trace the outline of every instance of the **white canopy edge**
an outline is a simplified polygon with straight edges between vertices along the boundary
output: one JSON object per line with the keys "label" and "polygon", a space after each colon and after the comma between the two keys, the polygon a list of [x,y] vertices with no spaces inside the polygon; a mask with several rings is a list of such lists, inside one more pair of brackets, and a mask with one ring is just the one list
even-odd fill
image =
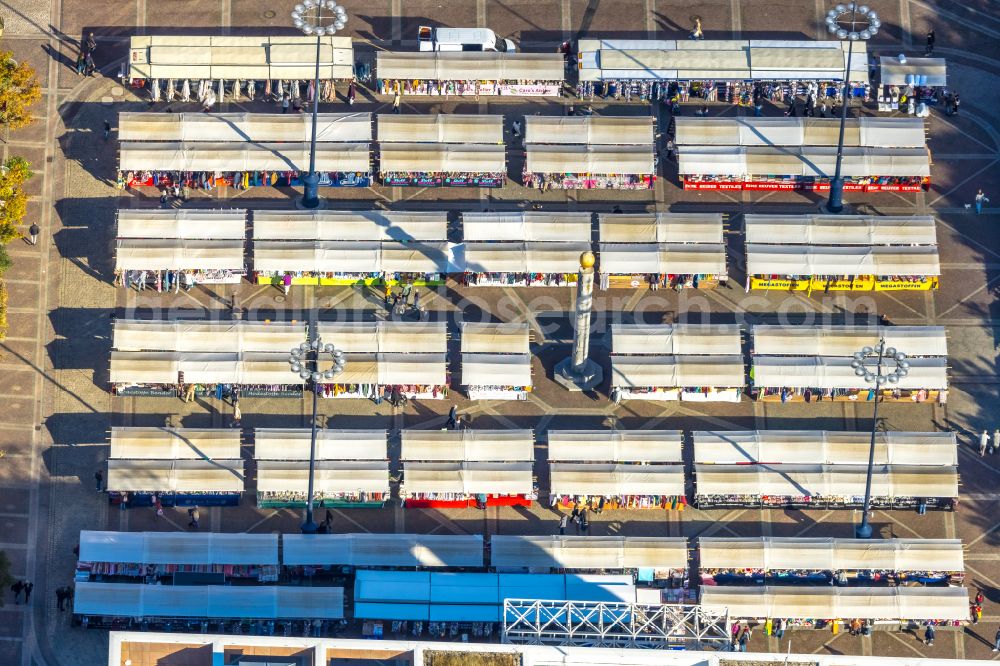
{"label": "white canopy edge", "polygon": [[297,272],[342,272],[349,273],[390,272],[419,273],[423,274],[461,272],[453,260],[453,248],[448,242],[348,241],[308,241],[254,241],[253,246],[253,269],[258,271]]}
{"label": "white canopy edge", "polygon": [[681,496],[685,494],[683,465],[610,464],[600,463],[550,463],[550,483],[551,493],[557,495],[616,496],[632,495],[645,496]]}
{"label": "white canopy edge", "polygon": [[742,353],[742,341],[740,327],[736,324],[667,324],[659,325],[637,324],[611,324],[612,345],[611,350],[613,354],[632,355],[737,355]]}
{"label": "white canopy edge", "polygon": [[401,429],[401,461],[427,461],[512,462],[529,462],[534,460],[534,438],[533,431],[529,429],[517,430],[506,429],[500,430],[431,430]]}
{"label": "white canopy edge", "polygon": [[447,241],[447,212],[396,212],[372,210],[368,211],[314,210],[260,210],[253,213],[253,239],[272,241],[307,240],[334,241]]}
{"label": "white canopy edge", "polygon": [[572,462],[659,463],[678,463],[682,461],[683,436],[681,430],[551,430],[547,432],[549,461]]}
{"label": "white canopy edge", "polygon": [[[316,431],[315,460],[343,460],[347,461],[376,460],[387,460],[388,434],[386,430],[344,429],[329,429],[323,428]],[[254,458],[260,460],[310,460],[311,430],[294,428],[255,428],[254,433]]]}
{"label": "white canopy edge", "polygon": [[524,272],[576,274],[579,269],[581,254],[590,251],[590,242],[487,242],[476,241],[464,243],[464,268],[466,272]]}
{"label": "white canopy edge", "polygon": [[454,173],[472,173],[479,172],[506,173],[506,152],[503,145],[487,144],[437,144],[415,143],[386,143],[379,146],[379,169],[380,173],[399,172]]}
{"label": "white canopy edge", "polygon": [[[683,117],[676,118],[676,144],[683,147],[713,145],[717,146],[772,147],[838,146],[840,121],[836,118],[793,117],[764,118],[760,117]],[[874,118],[862,117],[847,119],[845,127],[845,146],[879,148],[924,148],[926,144],[925,126],[922,118]]]}
{"label": "white canopy edge", "polygon": [[436,113],[416,115],[381,114],[377,115],[378,129],[378,139],[380,144],[418,142],[416,143],[489,144],[503,145],[504,141],[503,115],[487,115]]}
{"label": "white canopy edge", "polygon": [[618,275],[631,275],[653,273],[683,275],[690,274],[727,275],[727,253],[725,244],[698,243],[601,243],[599,250],[599,265],[601,274]]}
{"label": "white canopy edge", "polygon": [[[160,171],[233,172],[252,171],[303,172],[308,171],[310,160],[309,142],[259,143],[179,142],[142,142],[126,141],[120,143],[119,158],[119,171]],[[330,143],[316,144],[316,170],[322,172],[342,172],[371,173],[371,147],[369,143]]]}
{"label": "white canopy edge", "polygon": [[[835,173],[837,147],[818,146],[792,147],[767,146],[745,147],[689,145],[678,148],[678,169],[681,177],[718,176],[747,177],[770,177],[787,176],[813,178],[832,178]],[[923,178],[930,176],[930,157],[926,148],[892,148],[846,147],[843,152],[842,176],[846,178],[897,177]]]}
{"label": "white canopy edge", "polygon": [[[316,492],[325,493],[350,493],[357,492],[390,493],[388,461],[339,461],[321,460],[315,462],[314,487]],[[309,478],[309,460],[291,461],[257,460],[257,492],[290,492],[307,493]]]}
{"label": "white canopy edge", "polygon": [[867,246],[890,245],[937,245],[936,224],[934,216],[882,216],[852,215],[838,216],[818,214],[792,215],[748,214],[744,216],[746,243],[802,245],[856,245]]}
{"label": "white canopy edge", "polygon": [[526,144],[526,171],[532,173],[567,173],[600,175],[615,174],[628,174],[647,175],[655,173],[653,144],[641,145],[562,145]]}
{"label": "white canopy edge", "polygon": [[462,231],[464,241],[526,241],[591,242],[591,214],[583,212],[542,213],[540,212],[462,212]]}
{"label": "white canopy edge", "polygon": [[116,319],[113,325],[113,349],[121,351],[231,352],[285,352],[306,341],[307,333],[305,323],[287,322],[267,322],[207,320],[134,320]]}
{"label": "white canopy edge", "polygon": [[158,459],[162,460],[239,459],[241,455],[241,429],[207,429],[185,428],[143,427],[113,427],[111,431],[110,446],[110,459]]}
{"label": "white canopy edge", "polygon": [[612,353],[611,358],[611,385],[616,388],[649,387],[684,388],[712,387],[717,388],[742,388],[746,384],[743,357],[739,355],[672,356],[668,355],[620,355]]}
{"label": "white canopy edge", "polygon": [[472,535],[378,534],[356,533],[352,534],[322,535],[318,534],[283,534],[283,563],[287,566],[313,565],[320,566],[389,567],[483,567],[483,535]]}
{"label": "white canopy edge", "polygon": [[752,336],[754,353],[764,355],[808,355],[851,357],[856,352],[867,346],[876,347],[880,340],[885,340],[887,347],[895,348],[911,356],[948,356],[946,328],[942,326],[865,326],[833,325],[818,327],[808,326],[753,325]]}
{"label": "white canopy edge", "polygon": [[531,356],[527,354],[506,354],[462,353],[462,384],[466,386],[501,386],[528,387],[532,386],[532,373]]}
{"label": "white canopy edge", "polygon": [[648,116],[592,116],[578,117],[556,116],[530,116],[525,117],[525,144],[576,144],[599,145],[641,145],[650,146],[654,144],[654,120]]}
{"label": "white canopy edge", "polygon": [[383,79],[455,81],[515,81],[519,82],[564,81],[565,67],[562,55],[557,53],[441,52],[399,52],[379,51],[376,56],[376,76]]}
{"label": "white canopy edge", "polygon": [[845,246],[813,245],[807,246],[748,244],[746,245],[747,259],[747,272],[751,275],[806,276],[818,275],[825,276],[854,276],[865,275],[890,276],[894,275],[935,277],[941,275],[939,252],[936,246]]}
{"label": "white canopy edge", "polygon": [[421,462],[405,462],[403,466],[404,472],[403,490],[406,494],[427,493],[451,493],[468,495],[483,494],[510,495],[530,495],[533,491],[532,462],[493,463],[471,462],[439,463]]}
{"label": "white canopy edge", "polygon": [[[309,142],[312,136],[312,114],[232,113],[166,113],[142,111],[119,113],[118,126],[119,141],[163,141],[264,142]],[[351,112],[347,113],[318,113],[316,139],[318,143],[338,142],[371,142],[373,138],[371,113]]]}
{"label": "white canopy edge", "polygon": [[116,234],[118,238],[175,239],[188,240],[199,239],[212,240],[244,240],[246,235],[247,209],[136,209],[120,208],[117,213],[117,230]]}
{"label": "white canopy edge", "polygon": [[114,459],[108,461],[106,490],[117,492],[242,492],[244,488],[244,464],[242,460],[130,460]]}
{"label": "white canopy edge", "polygon": [[[861,377],[857,376],[851,364],[852,358],[809,356],[772,356],[756,355],[752,357],[753,377],[752,384],[759,388],[795,388],[868,390],[871,386]],[[944,390],[948,389],[947,372],[947,362],[945,358],[910,358],[909,374],[891,386],[905,390]]]}
{"label": "white canopy edge", "polygon": [[493,535],[491,539],[490,565],[497,568],[607,569],[614,570],[640,568],[682,571],[686,570],[688,558],[687,539],[682,537],[563,536]]}
{"label": "white canopy edge", "polygon": [[242,239],[226,240],[150,239],[119,239],[116,244],[115,263],[115,270],[161,271],[167,270],[202,271],[220,270],[241,271],[245,268],[244,243]]}
{"label": "white canopy edge", "polygon": [[81,530],[79,544],[79,562],[179,565],[278,565],[278,534],[247,534],[164,532],[129,532]]}
{"label": "white canopy edge", "polygon": [[723,215],[719,213],[650,213],[628,214],[608,214],[600,213],[598,217],[600,242],[604,244],[609,243],[668,243],[691,244],[700,243],[722,245],[724,241],[723,232]]}
{"label": "white canopy edge", "polygon": [[318,329],[321,337],[334,343],[336,348],[348,353],[367,352],[390,353],[445,353],[447,349],[447,324],[443,322],[405,322],[386,320],[364,322],[319,322]]}
{"label": "white canopy edge", "polygon": [[462,322],[461,327],[461,353],[466,354],[477,353],[500,354],[530,354],[530,329],[528,323],[488,323]]}

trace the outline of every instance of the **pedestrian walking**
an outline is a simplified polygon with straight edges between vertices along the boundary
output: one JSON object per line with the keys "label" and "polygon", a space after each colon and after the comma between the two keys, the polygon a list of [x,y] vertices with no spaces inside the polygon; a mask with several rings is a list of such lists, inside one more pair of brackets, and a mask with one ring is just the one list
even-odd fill
{"label": "pedestrian walking", "polygon": [[392,284],[386,283],[385,287],[385,291],[384,302],[386,306],[390,305],[392,298]]}
{"label": "pedestrian walking", "polygon": [[128,492],[122,492],[119,505],[121,511],[125,511],[127,509],[129,498]]}
{"label": "pedestrian walking", "polygon": [[241,421],[242,415],[238,398],[236,398],[233,404],[234,412],[233,414],[234,424],[238,425]]}
{"label": "pedestrian walking", "polygon": [[285,273],[282,278],[282,287],[284,295],[286,296],[289,294],[292,281],[292,277],[290,273]]}
{"label": "pedestrian walking", "polygon": [[740,636],[738,640],[739,652],[747,652],[747,646],[749,639],[749,635],[750,631],[748,627]]}
{"label": "pedestrian walking", "polygon": [[979,448],[980,456],[983,457],[985,456],[987,447],[989,442],[989,436],[985,428],[980,435],[980,444]]}
{"label": "pedestrian walking", "polygon": [[97,470],[94,475],[95,481],[95,490],[99,492],[102,490],[103,474],[101,470]]}
{"label": "pedestrian walking", "polygon": [[58,587],[55,592],[57,599],[57,607],[59,611],[63,611],[66,598],[66,593],[64,587]]}
{"label": "pedestrian walking", "polygon": [[84,44],[84,48],[87,53],[91,53],[95,52],[97,47],[97,43],[93,32],[90,32]]}
{"label": "pedestrian walking", "polygon": [[992,652],[996,652],[1000,651],[1000,629],[998,629],[995,635],[994,644]]}
{"label": "pedestrian walking", "polygon": [[779,617],[773,620],[772,627],[772,631],[775,637],[779,639],[783,638],[784,630],[784,626],[782,621]]}
{"label": "pedestrian walking", "polygon": [[400,93],[397,89],[394,94],[392,105],[392,111],[395,115],[400,113],[401,96]]}
{"label": "pedestrian walking", "polygon": [[197,506],[195,506],[188,509],[188,514],[191,519],[188,526],[197,529],[199,528],[200,512]]}
{"label": "pedestrian walking", "polygon": [[565,531],[568,524],[568,517],[565,513],[561,517],[559,524],[559,531],[560,535],[565,535]]}
{"label": "pedestrian walking", "polygon": [[92,52],[88,52],[85,57],[85,66],[86,64],[85,73],[88,76],[92,76],[96,69],[96,64],[94,60]]}
{"label": "pedestrian walking", "polygon": [[933,646],[936,633],[933,624],[928,624],[925,630],[924,635],[924,641],[927,646]]}
{"label": "pedestrian walking", "polygon": [[975,199],[975,209],[977,214],[981,214],[983,209],[984,205],[989,203],[989,199],[984,193],[980,187],[977,192]]}
{"label": "pedestrian walking", "polygon": [[328,529],[332,526],[333,518],[333,514],[328,508],[325,512],[325,516],[324,523]]}
{"label": "pedestrian walking", "polygon": [[517,138],[521,138],[521,122],[517,120],[512,122],[512,133],[513,137]]}
{"label": "pedestrian walking", "polygon": [[24,588],[24,583],[19,580],[12,584],[10,589],[14,594],[15,605],[20,603],[20,596]]}
{"label": "pedestrian walking", "polygon": [[454,429],[457,421],[457,405],[452,405],[450,409],[446,425],[447,429]]}
{"label": "pedestrian walking", "polygon": [[695,19],[695,24],[693,29],[690,35],[690,39],[695,40],[703,40],[704,36],[702,28],[701,17]]}
{"label": "pedestrian walking", "polygon": [[187,385],[186,391],[185,393],[184,402],[190,403],[195,401],[196,388],[195,384],[192,383]]}
{"label": "pedestrian walking", "polygon": [[158,494],[154,494],[153,499],[153,504],[154,512],[157,517],[163,517],[164,513],[163,509],[162,502]]}
{"label": "pedestrian walking", "polygon": [[82,52],[78,54],[76,61],[76,72],[79,76],[83,76],[86,66],[86,61],[85,56]]}
{"label": "pedestrian walking", "polygon": [[572,523],[576,524],[578,523],[580,512],[579,505],[577,502],[574,506],[571,512],[570,519]]}
{"label": "pedestrian walking", "polygon": [[931,29],[927,34],[926,39],[925,56],[930,56],[933,52],[935,44],[936,39],[935,30]]}
{"label": "pedestrian walking", "polygon": [[408,304],[409,298],[412,292],[413,288],[410,283],[406,283],[403,287],[402,292],[402,302],[405,307]]}
{"label": "pedestrian walking", "polygon": [[30,603],[30,596],[34,586],[32,582],[26,582],[24,586],[25,601],[26,605]]}
{"label": "pedestrian walking", "polygon": [[347,101],[349,105],[353,105],[355,103],[356,95],[356,83],[352,80],[349,86],[347,96]]}
{"label": "pedestrian walking", "polygon": [[672,138],[668,138],[666,145],[667,156],[668,160],[673,161],[675,156],[676,148],[676,144]]}
{"label": "pedestrian walking", "polygon": [[989,453],[993,454],[1000,451],[1000,428],[996,428],[993,433],[992,438],[991,444],[989,448]]}
{"label": "pedestrian walking", "polygon": [[420,292],[414,289],[413,295],[413,299],[412,310],[419,312],[420,308],[419,304],[419,300]]}
{"label": "pedestrian walking", "polygon": [[282,98],[281,106],[282,108],[282,113],[285,114],[289,111],[290,100],[288,94],[285,94]]}
{"label": "pedestrian walking", "polygon": [[37,245],[37,239],[40,232],[40,229],[36,223],[32,223],[28,229],[29,241],[32,246]]}
{"label": "pedestrian walking", "polygon": [[104,141],[108,141],[111,131],[111,126],[110,121],[106,120],[103,122],[104,128]]}

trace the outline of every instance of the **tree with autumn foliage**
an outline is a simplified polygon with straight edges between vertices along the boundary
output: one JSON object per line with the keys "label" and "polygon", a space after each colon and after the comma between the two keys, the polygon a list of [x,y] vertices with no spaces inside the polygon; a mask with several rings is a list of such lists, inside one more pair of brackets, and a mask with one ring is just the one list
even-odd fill
{"label": "tree with autumn foliage", "polygon": [[19,228],[23,222],[26,211],[28,198],[23,188],[24,183],[33,175],[29,164],[24,158],[12,156],[0,168],[0,244],[5,244],[23,235]]}
{"label": "tree with autumn foliage", "polygon": [[30,108],[41,96],[40,86],[32,67],[25,63],[17,63],[11,51],[2,51],[0,55],[0,123],[8,124],[11,129],[17,129],[28,125],[31,121]]}

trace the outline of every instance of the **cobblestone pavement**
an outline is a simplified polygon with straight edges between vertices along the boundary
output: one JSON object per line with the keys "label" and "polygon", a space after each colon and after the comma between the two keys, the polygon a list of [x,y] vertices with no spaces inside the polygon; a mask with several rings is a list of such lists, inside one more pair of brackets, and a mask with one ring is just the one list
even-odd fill
{"label": "cobblestone pavement", "polygon": [[[56,612],[53,590],[71,579],[79,529],[181,530],[184,516],[169,512],[163,521],[144,511],[108,512],[103,497],[92,490],[92,475],[106,457],[109,425],[160,425],[168,415],[187,426],[228,425],[230,414],[212,400],[187,406],[176,400],[110,398],[106,390],[111,312],[142,316],[197,313],[225,317],[234,292],[252,317],[301,317],[313,307],[323,316],[384,316],[373,294],[349,289],[297,288],[286,301],[272,288],[245,285],[164,297],[116,290],[109,285],[115,208],[155,205],[155,194],[114,190],[116,144],[102,139],[100,125],[120,111],[149,108],[109,78],[80,78],[69,67],[82,34],[96,32],[102,71],[112,75],[125,55],[128,35],[143,32],[255,33],[288,30],[284,20],[294,2],[245,0],[87,3],[80,0],[0,0],[5,25],[4,47],[35,67],[45,88],[34,125],[5,137],[3,153],[24,155],[38,173],[29,186],[29,217],[43,227],[38,246],[11,246],[9,337],[0,346],[0,400],[0,547],[11,557],[15,574],[36,582],[31,607],[7,605],[0,612],[0,663],[50,666],[105,663],[106,635],[69,627],[69,614]],[[932,648],[907,635],[880,633],[864,639],[818,632],[789,632],[795,652],[985,658],[1000,619],[1000,570],[997,552],[1000,500],[994,484],[1000,463],[970,454],[970,434],[996,425],[998,317],[995,292],[1000,274],[1000,237],[994,212],[978,217],[964,209],[978,186],[1000,198],[1000,133],[993,110],[1000,107],[1000,18],[988,0],[948,3],[933,0],[873,0],[886,26],[871,50],[916,54],[930,25],[937,29],[937,51],[949,59],[949,79],[965,98],[961,117],[929,119],[935,188],[925,196],[848,195],[848,202],[879,213],[935,213],[945,275],[938,293],[865,296],[773,295],[749,299],[736,287],[700,294],[598,292],[598,333],[611,319],[661,321],[681,313],[710,312],[712,321],[757,321],[780,310],[803,320],[840,322],[846,313],[881,312],[900,324],[932,323],[948,326],[953,389],[947,405],[884,406],[888,429],[956,428],[961,436],[962,505],[959,513],[875,513],[880,536],[962,537],[967,547],[968,580],[987,594],[984,622],[963,632],[941,633]],[[585,36],[682,37],[698,14],[709,37],[820,39],[825,3],[736,0],[511,0],[345,0],[358,49],[415,48],[416,26],[428,23],[490,27],[530,50],[548,50],[565,38]],[[531,323],[537,390],[527,403],[468,402],[455,392],[454,400],[476,427],[570,427],[863,429],[871,424],[866,406],[846,403],[704,405],[627,403],[615,408],[603,391],[595,397],[566,394],[549,381],[553,364],[568,352],[570,290],[467,290],[450,284],[424,299],[434,316],[454,323],[483,316]],[[818,199],[793,193],[696,193],[679,191],[669,164],[655,191],[613,195],[601,192],[530,192],[513,184],[498,192],[385,189],[334,192],[343,207],[506,209],[537,199],[545,210],[606,210],[612,201],[627,210],[722,210],[729,214],[730,232],[739,231],[741,212],[814,210]],[[606,512],[593,520],[593,534],[849,536],[855,515],[829,511]],[[352,510],[335,512],[336,531],[552,534],[558,519],[545,506],[529,508],[452,511]],[[343,427],[440,427],[451,401],[413,403],[401,411],[354,400],[322,404],[324,422]],[[204,524],[217,531],[296,531],[300,516],[289,510],[257,510],[248,499],[241,508],[208,510]],[[483,100],[476,102],[406,100],[408,113],[445,110],[516,115],[559,112],[560,104],[547,100]],[[307,425],[305,402],[243,399],[244,427]],[[218,191],[190,206],[284,207],[292,193],[258,188],[238,193]],[[784,652],[788,643],[756,634],[751,649]],[[597,113],[648,113],[648,107],[596,104]],[[355,110],[386,110],[383,102],[368,96]],[[606,354],[606,336],[594,334],[595,354]],[[268,110],[267,105],[228,105],[223,110]],[[738,275],[742,256],[734,251],[729,260]],[[718,104],[711,113],[732,115],[736,110]],[[544,449],[540,450],[537,471],[544,476]]]}

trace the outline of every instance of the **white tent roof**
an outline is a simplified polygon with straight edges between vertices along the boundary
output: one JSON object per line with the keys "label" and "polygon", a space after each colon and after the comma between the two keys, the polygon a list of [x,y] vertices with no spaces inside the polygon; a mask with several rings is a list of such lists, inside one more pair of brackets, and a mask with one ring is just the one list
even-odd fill
{"label": "white tent roof", "polygon": [[464,144],[503,144],[503,115],[447,114],[437,113],[416,115],[381,114],[377,115],[378,127],[378,140],[381,145],[389,143],[441,143]]}
{"label": "white tent roof", "polygon": [[506,153],[503,145],[489,144],[436,144],[414,143],[390,143],[379,145],[379,169],[380,173],[397,172],[457,173],[491,172],[506,172]]}
{"label": "white tent roof", "polygon": [[244,243],[242,239],[228,240],[147,239],[119,239],[116,245],[115,270],[222,270],[241,271],[245,268]]}
{"label": "white tent roof", "polygon": [[482,462],[517,462],[534,460],[534,444],[533,431],[529,429],[519,430],[505,429],[501,430],[430,430],[402,429],[401,434],[401,461],[459,461]]}
{"label": "white tent roof", "polygon": [[563,57],[557,53],[441,52],[400,52],[378,51],[375,75],[383,79],[461,81],[563,81],[565,68]]}
{"label": "white tent roof", "polygon": [[106,487],[108,491],[147,492],[242,492],[244,488],[244,466],[242,460],[114,460],[109,460]]}
{"label": "white tent roof", "polygon": [[498,535],[491,536],[491,566],[499,568],[620,569],[645,568],[687,570],[687,539],[682,537],[562,536]]}
{"label": "white tent roof", "polygon": [[911,356],[948,356],[946,329],[942,326],[841,326],[833,325],[820,327],[808,326],[755,325],[752,330],[754,352],[758,354],[787,355],[851,356],[866,346],[877,346],[880,339],[884,339],[888,347],[893,347]]}
{"label": "white tent roof", "polygon": [[464,243],[465,259],[465,271],[470,272],[526,272],[549,273],[576,273],[580,266],[580,258],[583,253],[590,251],[590,242],[489,242],[475,241]]}
{"label": "white tent roof", "polygon": [[185,586],[118,583],[76,582],[73,613],[82,615],[139,618],[165,617],[169,618],[310,619],[339,619],[343,617],[343,587],[237,586]]}
{"label": "white tent roof", "polygon": [[[315,491],[320,493],[389,492],[389,476],[388,461],[340,461],[318,460],[315,464],[314,485]],[[309,471],[309,461],[305,460],[287,461],[257,460],[257,492],[289,492],[306,493],[308,489]]]}
{"label": "white tent roof", "polygon": [[184,428],[142,427],[114,427],[111,431],[110,458],[133,459],[189,460],[206,459],[240,459],[241,431],[237,429],[206,429]]}
{"label": "white tent roof", "polygon": [[738,355],[686,356],[656,355],[630,356],[611,354],[611,386],[620,388],[641,387],[693,388],[700,387],[737,388],[745,386],[743,357]]}
{"label": "white tent roof", "polygon": [[333,343],[337,349],[348,353],[365,352],[398,353],[445,353],[447,349],[447,326],[445,322],[400,322],[388,320],[365,322],[320,322],[319,327],[320,336],[326,341]]}
{"label": "white tent roof", "polygon": [[462,212],[462,231],[464,241],[540,241],[591,242],[591,214],[584,212],[543,213],[539,212],[496,212],[490,213]]}
{"label": "white tent roof", "polygon": [[698,549],[701,569],[723,569],[746,568],[766,570],[864,570],[954,572],[964,572],[964,560],[961,539],[905,539],[863,540],[824,538],[788,538],[766,537],[740,538],[699,538]]}
{"label": "white tent roof", "polygon": [[375,534],[359,533],[355,534],[321,535],[283,534],[283,562],[286,566],[309,565],[343,565],[359,567],[483,567],[483,537],[479,535],[467,535]]}
{"label": "white tent roof", "polygon": [[[312,134],[312,114],[298,114],[248,113],[162,113],[145,111],[119,113],[118,132],[120,141],[172,141],[255,142],[309,142]],[[373,137],[371,113],[318,113],[317,142],[371,142]]]}
{"label": "white tent roof", "polygon": [[939,276],[941,272],[939,254],[936,246],[852,246],[815,245],[807,246],[748,244],[746,245],[747,259],[747,272],[752,275],[872,275]]}
{"label": "white tent roof", "polygon": [[642,145],[650,146],[654,145],[654,120],[648,116],[594,116],[578,117],[556,116],[530,116],[525,117],[525,143],[532,144]]}
{"label": "white tent roof", "polygon": [[742,350],[740,327],[736,324],[668,324],[658,325],[636,324],[611,324],[612,354],[647,355],[714,355],[725,354],[732,355],[741,354]]}
{"label": "white tent roof", "polygon": [[404,480],[402,486],[405,493],[453,493],[469,495],[480,494],[490,494],[527,495],[533,492],[532,463],[526,462],[499,463],[493,462],[439,463],[407,462],[403,464],[404,472]]}
{"label": "white tent roof", "polygon": [[490,354],[478,353],[472,354],[462,353],[462,384],[466,386],[509,386],[524,387],[532,385],[532,378],[531,357],[527,354]]}
{"label": "white tent roof", "polygon": [[120,208],[117,213],[117,238],[175,239],[189,240],[194,239],[237,240],[241,241],[245,238],[247,211],[243,209],[134,209]]}
{"label": "white tent roof", "polygon": [[884,216],[850,215],[840,216],[817,214],[793,215],[749,214],[744,215],[746,243],[754,243],[800,245],[937,245],[935,218],[931,216]]}
{"label": "white tent roof", "polygon": [[[868,464],[871,433],[865,432],[760,430],[756,431],[697,431],[693,433],[695,463],[712,464],[771,463],[816,464]],[[957,465],[957,440],[954,432],[877,432],[876,437],[875,464],[932,465]]]}
{"label": "white tent roof", "polygon": [[447,241],[447,212],[413,212],[313,210],[260,210],[253,213],[253,239],[259,241],[321,240],[325,241]]}
{"label": "white tent roof", "polygon": [[548,435],[548,453],[550,461],[593,462],[615,462],[676,463],[682,461],[682,431],[675,430],[549,430]]}
{"label": "white tent roof", "polygon": [[[329,429],[317,429],[315,460],[387,460],[387,430]],[[255,428],[254,433],[254,457],[259,460],[308,460],[310,456],[311,436],[311,429],[275,428]]]}
{"label": "white tent roof", "polygon": [[[869,386],[862,377],[858,377],[851,365],[852,358],[808,356],[770,356],[756,355],[752,357],[753,371],[752,385],[763,388],[788,388],[849,389],[867,390]],[[946,358],[910,358],[909,374],[892,386],[907,390],[944,390],[948,388]]]}
{"label": "white tent roof", "polygon": [[943,87],[947,85],[947,73],[946,60],[942,58],[923,58],[907,57],[905,65],[901,63],[898,57],[879,55],[880,73],[879,77],[881,85],[893,85],[897,86],[914,85],[937,87]]}
{"label": "white tent roof", "polygon": [[450,272],[454,266],[449,259],[450,255],[448,242],[415,242],[336,241],[301,241],[255,241],[253,245],[253,270],[288,272],[306,271],[317,272],[395,272],[440,273]]}
{"label": "white tent roof", "polygon": [[[164,142],[121,142],[120,147],[119,169],[123,171],[286,171],[305,172],[309,166],[309,141],[274,143]],[[350,172],[369,173],[371,169],[370,143],[330,143],[316,144],[316,169],[321,172]]]}
{"label": "white tent roof", "polygon": [[[676,118],[676,145],[681,146],[762,146],[767,147],[838,146],[840,121],[836,118],[782,117],[774,118],[752,117],[683,117]],[[926,144],[923,119],[917,118],[862,118],[847,119],[845,127],[845,146],[881,148],[923,148]]]}
{"label": "white tent roof", "polygon": [[642,145],[562,145],[529,144],[526,147],[526,171],[533,173],[566,173],[603,175],[608,174],[636,174],[645,175],[654,173],[654,148],[652,144]]}
{"label": "white tent roof", "polygon": [[721,245],[723,241],[723,217],[721,213],[650,213],[628,214],[598,214],[600,243],[700,243]]}
{"label": "white tent roof", "polygon": [[126,532],[81,530],[79,545],[79,561],[84,562],[103,562],[149,564],[196,565],[278,565],[278,534],[245,534],[166,532]]}
{"label": "white tent roof", "polygon": [[271,384],[300,384],[303,383],[288,371],[287,353],[272,353],[250,352],[240,354],[228,352],[217,352],[211,353],[193,352],[112,351],[111,357],[110,382],[115,383],[138,384],[178,384],[178,374],[183,372],[186,383]]}
{"label": "white tent roof", "polygon": [[[765,146],[745,147],[689,145],[680,147],[678,151],[679,173],[683,176],[792,176],[816,178],[832,178],[835,172],[836,147],[823,146],[787,147]],[[887,177],[926,177],[930,175],[929,154],[925,148],[871,148],[845,147],[841,174],[846,178]]]}
{"label": "white tent roof", "polygon": [[706,274],[727,275],[725,244],[659,243],[602,243],[600,244],[599,259],[601,273],[631,275],[646,273],[679,274]]}
{"label": "white tent roof", "polygon": [[462,354],[483,353],[508,354],[529,354],[529,325],[525,323],[485,323],[463,322],[461,326],[461,350]]}
{"label": "white tent roof", "polygon": [[166,321],[117,319],[113,327],[113,348],[119,351],[142,351],[217,352],[283,352],[287,355],[288,350],[306,341],[307,335],[305,324],[290,322],[267,322],[204,320],[174,320]]}
{"label": "white tent roof", "polygon": [[651,496],[658,495],[679,496],[685,494],[683,465],[610,464],[602,463],[550,463],[550,486],[552,494],[607,496],[630,495]]}

